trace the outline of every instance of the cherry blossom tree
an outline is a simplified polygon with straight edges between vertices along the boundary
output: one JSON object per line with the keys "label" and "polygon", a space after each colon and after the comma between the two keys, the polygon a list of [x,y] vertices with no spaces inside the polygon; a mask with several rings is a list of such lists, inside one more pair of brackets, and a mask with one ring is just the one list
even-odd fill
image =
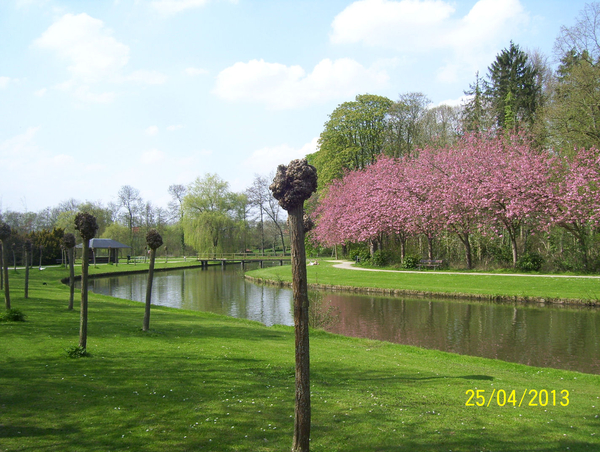
{"label": "cherry blossom tree", "polygon": [[556,185],[556,196],[554,206],[555,210],[553,219],[555,224],[561,227],[574,236],[578,243],[582,254],[584,270],[589,270],[589,259],[588,252],[591,227],[597,227],[600,223],[600,155],[597,149],[592,148],[588,150],[584,149],[577,150],[572,159],[566,157],[561,160],[560,171],[560,179]]}

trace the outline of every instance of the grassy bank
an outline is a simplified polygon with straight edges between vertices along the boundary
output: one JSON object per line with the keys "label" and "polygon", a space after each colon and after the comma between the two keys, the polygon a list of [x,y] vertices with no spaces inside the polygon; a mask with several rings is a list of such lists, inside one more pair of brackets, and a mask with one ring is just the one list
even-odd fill
{"label": "grassy bank", "polygon": [[[500,274],[488,275],[473,273],[458,274],[436,273],[427,271],[417,272],[381,272],[341,269],[333,267],[331,262],[321,261],[320,265],[307,267],[308,284],[351,289],[366,289],[371,288],[383,291],[411,294],[429,294],[494,299],[544,300],[558,302],[565,302],[578,300],[597,305],[600,301],[600,279],[568,277],[513,276]],[[250,277],[279,282],[291,282],[291,266],[265,268],[246,273]]]}
{"label": "grassy bank", "polygon": [[[57,281],[67,275],[64,269],[50,269],[32,272],[30,299],[22,299],[22,271],[11,280],[14,306],[28,315],[25,323],[0,322],[0,451],[50,450],[71,451],[282,451],[291,448],[294,390],[294,341],[292,328],[279,326],[268,328],[257,323],[203,313],[153,307],[149,334],[141,332],[143,304],[90,294],[88,349],[93,357],[68,360],[64,349],[77,344],[79,311],[67,312],[68,289]],[[311,340],[313,418],[311,451],[565,451],[591,451],[600,449],[600,376],[532,367],[393,344],[342,337],[313,330]],[[528,391],[557,391],[545,406],[528,406],[534,394]],[[516,401],[499,406],[497,394],[487,406],[492,391],[515,392]],[[484,390],[485,406],[465,406],[471,391]],[[564,396],[563,390],[569,390],[568,403]]]}

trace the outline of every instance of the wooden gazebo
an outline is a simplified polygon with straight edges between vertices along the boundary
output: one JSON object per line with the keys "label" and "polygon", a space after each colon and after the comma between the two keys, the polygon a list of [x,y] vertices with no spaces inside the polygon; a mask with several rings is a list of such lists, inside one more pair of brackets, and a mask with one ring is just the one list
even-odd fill
{"label": "wooden gazebo", "polygon": [[[97,263],[118,263],[120,249],[131,248],[131,247],[112,239],[102,238],[92,238],[89,242],[89,248],[93,251],[90,254],[90,260]],[[81,250],[82,244],[80,244],[75,247]]]}

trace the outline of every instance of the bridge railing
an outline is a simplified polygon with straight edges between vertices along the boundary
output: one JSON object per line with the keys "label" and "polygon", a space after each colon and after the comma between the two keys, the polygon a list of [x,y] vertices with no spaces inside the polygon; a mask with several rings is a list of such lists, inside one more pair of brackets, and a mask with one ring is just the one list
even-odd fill
{"label": "bridge railing", "polygon": [[286,254],[265,253],[264,255],[260,253],[203,253],[197,255],[196,258],[198,260],[239,260],[243,259],[266,260],[273,260],[290,259],[290,255]]}

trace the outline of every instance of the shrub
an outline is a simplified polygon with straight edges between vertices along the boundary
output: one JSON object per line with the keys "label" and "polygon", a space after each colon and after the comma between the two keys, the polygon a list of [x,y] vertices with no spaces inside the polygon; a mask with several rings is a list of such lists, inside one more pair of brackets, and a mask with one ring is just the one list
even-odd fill
{"label": "shrub", "polygon": [[67,352],[67,357],[75,359],[75,358],[79,358],[86,357],[90,356],[87,352],[85,348],[78,346],[72,346],[64,350]]}
{"label": "shrub", "polygon": [[518,259],[517,264],[517,268],[523,271],[529,272],[532,271],[538,271],[541,269],[543,262],[542,256],[537,253],[525,253]]}
{"label": "shrub", "polygon": [[383,251],[380,250],[376,251],[373,257],[373,265],[381,267],[388,265],[392,260],[392,254],[388,251]]}
{"label": "shrub", "polygon": [[403,268],[408,269],[416,269],[421,259],[419,255],[411,254],[407,254],[409,255],[406,255],[402,265]]}
{"label": "shrub", "polygon": [[13,308],[9,309],[4,312],[0,313],[0,321],[25,321],[25,319],[26,315],[21,312],[20,310]]}

